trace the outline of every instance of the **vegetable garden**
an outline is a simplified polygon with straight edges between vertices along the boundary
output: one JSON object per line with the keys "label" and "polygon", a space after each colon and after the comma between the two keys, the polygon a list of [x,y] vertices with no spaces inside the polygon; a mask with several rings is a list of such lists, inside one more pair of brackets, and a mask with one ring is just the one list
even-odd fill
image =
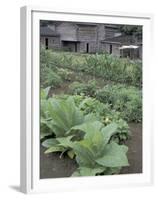
{"label": "vegetable garden", "polygon": [[[128,154],[132,141],[137,141],[136,145],[141,146],[142,99],[142,64],[140,60],[133,60],[118,58],[108,54],[87,54],[64,52],[55,52],[51,50],[46,50],[41,47],[40,58],[40,82],[41,88],[40,111],[40,130],[41,150],[41,178],[72,176],[85,176],[108,175],[123,173],[124,168],[129,173],[128,169],[131,165]],[[55,166],[55,176],[49,172],[49,176],[45,175],[47,169],[42,169],[46,166],[42,163],[44,158],[48,165],[50,162],[60,164]],[[131,126],[140,126],[134,139]],[[63,173],[66,167],[61,168],[62,173],[58,173],[58,168],[60,168],[64,162],[67,163],[67,173]],[[141,158],[139,157],[139,161],[141,164]],[[139,141],[136,140],[139,136]]]}

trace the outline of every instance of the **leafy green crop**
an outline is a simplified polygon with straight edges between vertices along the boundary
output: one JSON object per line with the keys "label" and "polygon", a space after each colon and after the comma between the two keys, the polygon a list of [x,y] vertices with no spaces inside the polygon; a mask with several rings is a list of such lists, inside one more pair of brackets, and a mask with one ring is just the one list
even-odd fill
{"label": "leafy green crop", "polygon": [[40,79],[40,83],[42,88],[45,88],[50,86],[55,88],[56,87],[61,85],[62,81],[61,77],[53,70],[49,68],[41,68],[40,74],[41,72]]}
{"label": "leafy green crop", "polygon": [[142,87],[142,62],[137,60],[132,60],[115,57],[106,53],[100,54],[84,54],[78,53],[80,54],[69,52],[55,52],[51,50],[44,50],[42,47],[41,52],[40,60],[41,66],[45,66],[53,70],[53,72],[56,68],[71,69],[72,71],[83,72],[86,74],[91,74],[94,78],[99,77],[100,77],[105,80],[132,85],[136,86],[140,88]]}
{"label": "leafy green crop", "polygon": [[[71,159],[75,158],[79,166],[77,170],[73,174],[73,176],[87,176],[103,174],[113,174],[118,173],[122,166],[128,166],[128,161],[126,156],[127,148],[126,146],[117,144],[116,139],[116,134],[124,134],[121,125],[114,122],[109,121],[107,126],[103,123],[97,120],[97,115],[93,112],[94,108],[85,113],[83,109],[81,109],[85,103],[82,98],[82,102],[78,102],[78,106],[76,106],[75,101],[77,99],[72,96],[65,97],[61,98],[58,97],[48,98],[49,88],[41,91],[41,132],[42,144],[46,149],[45,153],[61,152],[61,157],[65,151]],[[46,130],[46,132],[42,132],[42,130]],[[101,103],[101,107],[104,106]],[[103,110],[101,108],[100,112]]]}
{"label": "leafy green crop", "polygon": [[73,176],[91,176],[101,174],[112,174],[116,173],[124,166],[128,166],[128,160],[126,155],[128,148],[124,145],[118,145],[118,144],[114,142],[110,142],[110,139],[114,134],[117,130],[117,124],[113,123],[109,124],[105,128],[103,124],[98,121],[94,121],[96,122],[87,122],[81,125],[71,128],[74,130],[80,130],[84,132],[85,133],[84,138],[84,139],[80,141],[74,142],[73,147],[73,149],[76,155],[76,160],[79,166],[77,170],[73,173]]}
{"label": "leafy green crop", "polygon": [[68,69],[60,68],[57,69],[57,73],[63,80],[67,81],[71,81],[72,77],[73,77],[74,73]]}
{"label": "leafy green crop", "polygon": [[73,96],[73,97],[77,103],[81,111],[83,111],[84,114],[88,114],[93,113],[96,117],[99,120],[105,125],[107,125],[113,122],[114,122],[117,124],[118,128],[116,133],[113,138],[115,141],[120,142],[128,139],[131,134],[130,135],[129,127],[126,121],[121,118],[121,113],[118,112],[112,109],[111,108],[110,104],[106,104],[102,103],[94,98],[83,96],[82,97],[77,95],[78,96]]}
{"label": "leafy green crop", "polygon": [[[66,95],[62,95],[58,96],[59,95],[53,97],[53,99],[55,99],[59,102],[63,102],[67,101],[67,99],[71,97],[73,100],[77,109],[81,111],[82,115],[84,118],[84,120],[96,120],[96,119],[100,121],[105,125],[107,125],[113,122],[117,123],[118,127],[117,131],[113,139],[118,142],[118,143],[128,139],[130,135],[129,127],[126,121],[125,121],[120,117],[120,113],[115,111],[111,109],[109,104],[104,104],[93,98],[84,96],[76,95],[72,96]],[[42,107],[45,101],[46,105],[48,102],[48,100],[41,102],[41,117],[44,109],[44,113],[48,113],[47,109],[50,109],[46,107]],[[62,113],[62,110],[59,111]],[[48,117],[47,117],[48,119],[50,118]],[[52,130],[49,131],[52,132]],[[46,134],[48,132],[47,130]],[[42,91],[41,94],[43,93]],[[49,119],[48,122],[49,124]]]}
{"label": "leafy green crop", "polygon": [[83,134],[82,135],[80,131],[75,131],[75,133],[70,129],[74,126],[79,125],[87,121],[94,121],[95,117],[92,115],[83,115],[83,113],[80,109],[76,107],[75,103],[72,97],[68,97],[65,101],[65,99],[45,98],[48,96],[42,92],[43,99],[41,99],[41,136],[42,140],[45,136],[50,136],[52,137],[48,139],[43,142],[43,146],[47,147],[49,149],[45,152],[48,153],[56,151],[67,151],[70,147],[71,139],[73,139],[77,140],[81,139]]}
{"label": "leafy green crop", "polygon": [[107,103],[111,105],[111,108],[119,112],[120,112],[122,118],[128,121],[142,122],[142,94],[140,90],[138,88],[130,86],[127,86],[123,84],[118,84],[116,85],[107,85],[103,88],[97,91],[96,94],[96,99],[104,103]]}
{"label": "leafy green crop", "polygon": [[79,95],[83,94],[87,96],[91,96],[91,97],[95,96],[96,91],[97,89],[97,85],[95,80],[92,80],[87,83],[84,83],[74,82],[69,86],[70,90],[71,95],[72,94]]}

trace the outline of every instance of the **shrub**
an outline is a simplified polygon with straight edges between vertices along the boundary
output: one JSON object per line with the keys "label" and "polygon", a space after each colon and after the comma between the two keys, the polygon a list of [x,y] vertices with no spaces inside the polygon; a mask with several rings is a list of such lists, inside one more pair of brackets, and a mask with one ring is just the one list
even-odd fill
{"label": "shrub", "polygon": [[43,48],[41,48],[40,55],[40,83],[42,88],[45,88],[50,86],[55,87],[59,86],[62,82],[62,78],[57,74],[57,71],[58,67],[56,65],[52,50],[46,50]]}
{"label": "shrub", "polygon": [[51,69],[47,67],[46,67],[42,69],[41,68],[40,75],[40,83],[42,88],[45,88],[50,86],[55,88],[56,87],[60,86],[62,82],[62,80],[60,76],[55,72]]}
{"label": "shrub", "polygon": [[[92,113],[105,125],[107,125],[113,122],[115,122],[118,126],[117,133],[116,131],[115,137],[112,138],[116,140],[118,141],[116,142],[120,142],[128,139],[130,135],[129,127],[126,121],[121,118],[121,114],[120,113],[115,111],[116,110],[112,110],[109,104],[105,104],[93,98],[89,97],[83,97],[83,99],[75,97],[75,98],[78,102],[78,107],[85,113],[83,114],[88,114]],[[80,100],[80,104],[79,102]]]}
{"label": "shrub", "polygon": [[120,112],[122,118],[128,121],[132,121],[139,122],[142,120],[142,94],[140,90],[134,87],[130,86],[129,87],[125,85],[119,84],[115,85],[108,85],[101,89],[96,92],[96,98],[101,102],[110,104],[112,109],[113,109]]}
{"label": "shrub", "polygon": [[84,95],[93,97],[95,94],[97,88],[96,81],[94,80],[89,81],[88,83],[84,83],[74,82],[69,86],[70,92],[72,94],[78,95],[82,94]]}
{"label": "shrub", "polygon": [[74,73],[68,69],[60,68],[57,69],[57,73],[63,80],[67,81],[71,81],[72,77],[73,77]]}

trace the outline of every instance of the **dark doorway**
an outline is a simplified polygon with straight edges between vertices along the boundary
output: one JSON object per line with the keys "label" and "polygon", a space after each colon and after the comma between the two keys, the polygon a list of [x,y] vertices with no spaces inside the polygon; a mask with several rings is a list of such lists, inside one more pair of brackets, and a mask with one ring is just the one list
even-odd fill
{"label": "dark doorway", "polygon": [[62,47],[64,51],[77,52],[78,52],[78,46],[79,42],[75,41],[62,41]]}
{"label": "dark doorway", "polygon": [[110,43],[110,49],[109,53],[112,54],[112,45]]}
{"label": "dark doorway", "polygon": [[48,49],[48,38],[45,38],[45,48]]}
{"label": "dark doorway", "polygon": [[86,53],[89,53],[89,43],[87,43],[86,46]]}
{"label": "dark doorway", "polygon": [[77,43],[75,43],[75,52],[77,52]]}

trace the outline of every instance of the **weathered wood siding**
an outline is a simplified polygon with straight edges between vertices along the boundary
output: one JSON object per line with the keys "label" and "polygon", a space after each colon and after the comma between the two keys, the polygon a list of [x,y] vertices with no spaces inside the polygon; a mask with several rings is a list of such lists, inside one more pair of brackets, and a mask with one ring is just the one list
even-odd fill
{"label": "weathered wood siding", "polygon": [[97,39],[97,27],[95,26],[89,26],[83,25],[79,25],[77,29],[77,34],[79,42],[80,41],[96,41]]}
{"label": "weathered wood siding", "polygon": [[73,24],[64,22],[62,23],[56,27],[56,31],[59,35],[60,33],[60,40],[63,41],[77,41],[76,26],[77,25]]}
{"label": "weathered wood siding", "polygon": [[41,37],[40,40],[41,46],[44,46],[45,48],[46,44],[46,37],[48,39],[48,48],[49,48],[52,49],[50,48],[55,49],[59,49],[60,47],[60,38],[55,36],[50,37],[49,35],[49,37],[45,36],[45,37]]}

